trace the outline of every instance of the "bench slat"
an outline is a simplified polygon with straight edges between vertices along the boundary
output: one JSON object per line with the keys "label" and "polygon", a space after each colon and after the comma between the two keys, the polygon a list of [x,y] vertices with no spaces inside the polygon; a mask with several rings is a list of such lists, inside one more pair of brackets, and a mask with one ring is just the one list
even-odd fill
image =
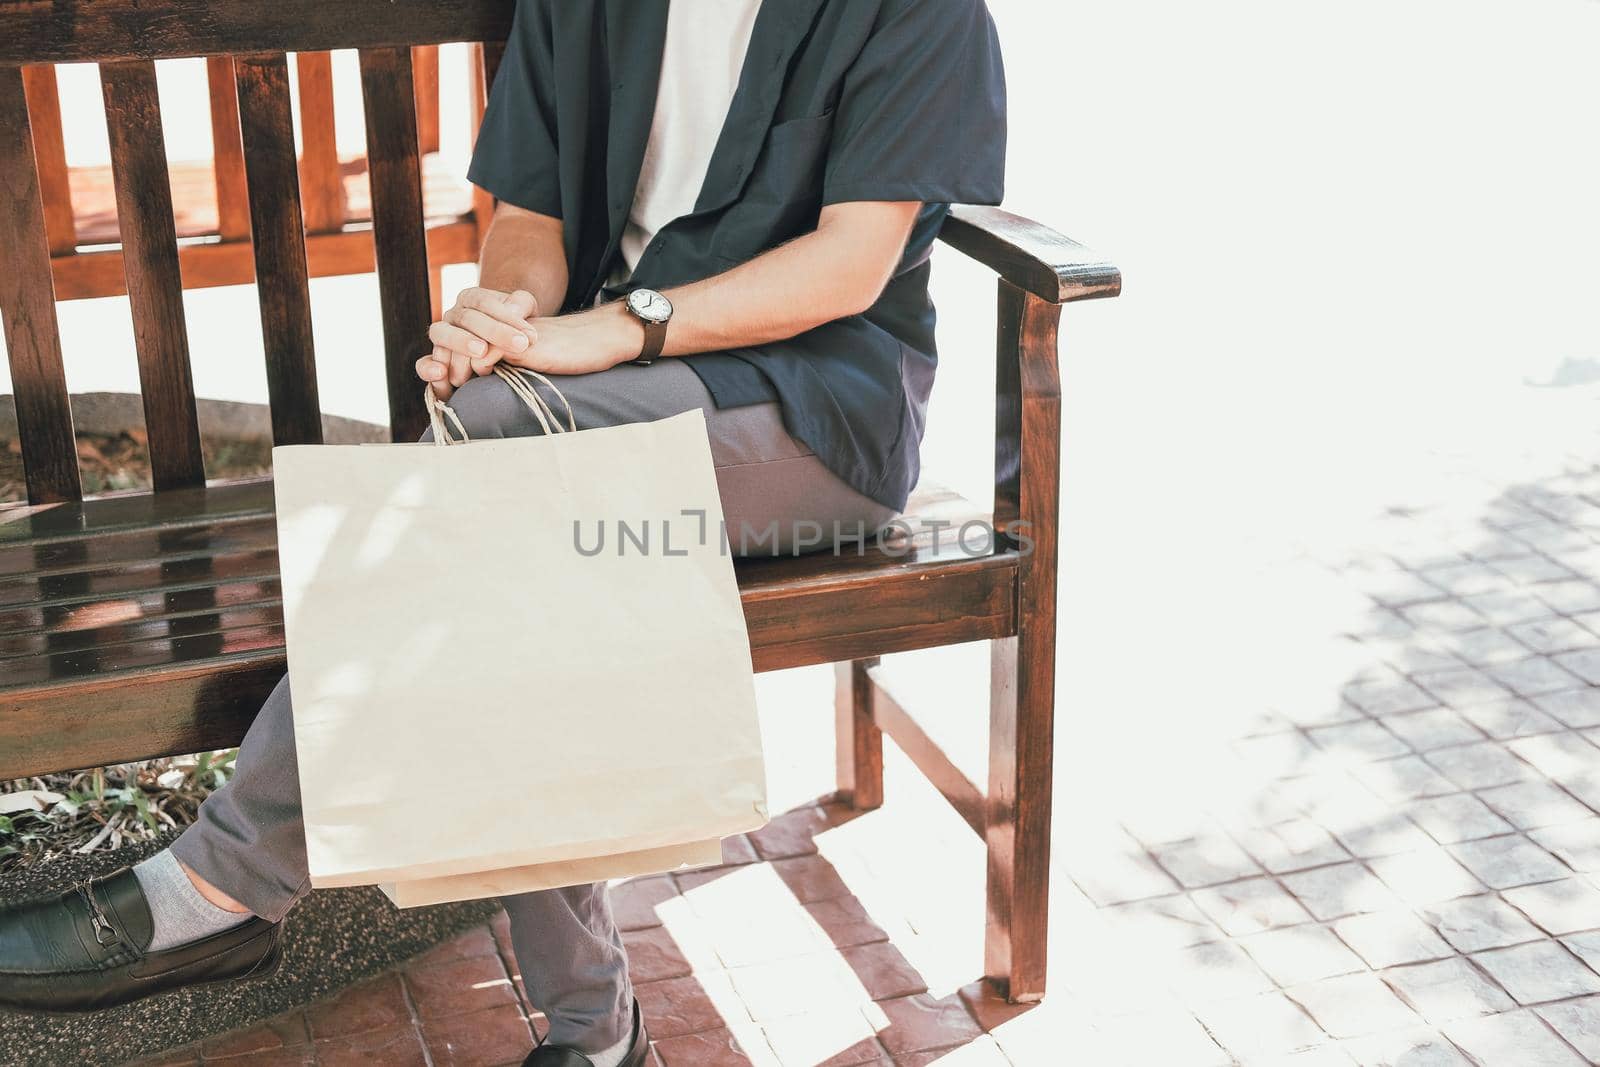
{"label": "bench slat", "polygon": [[74,433],[62,359],[50,266],[49,249],[23,74],[17,67],[0,66],[0,241],[7,263],[0,271],[0,314],[3,318],[29,499],[37,504],[76,500],[82,497]]}
{"label": "bench slat", "polygon": [[[239,607],[249,605],[275,606],[281,598],[281,585],[274,575],[269,579],[246,577],[236,582],[200,584],[188,587],[139,592],[122,598],[98,600],[86,605],[65,605],[43,610],[29,607],[0,611],[0,634],[12,636],[66,632],[77,630],[96,631],[106,626],[120,626],[126,623],[158,620],[213,611],[221,607]],[[0,692],[12,684],[8,677]]]}
{"label": "bench slat", "polygon": [[287,62],[284,54],[240,56],[234,62],[263,336],[274,444],[318,444],[323,440],[315,363],[305,235],[300,199]]}
{"label": "bench slat", "polygon": [[76,221],[73,210],[56,71],[53,65],[23,67],[23,73],[32,125],[34,152],[43,202],[49,246],[52,253],[72,253],[76,245]]}
{"label": "bench slat", "polygon": [[206,61],[213,145],[212,167],[218,218],[218,233],[225,240],[247,239],[250,233],[243,151],[241,141],[241,120],[233,58],[226,55],[208,57]]}
{"label": "bench slat", "polygon": [[417,45],[507,38],[516,4],[505,0],[340,0],[208,0],[202,3],[191,0],[6,0],[5,9],[6,33],[0,36],[0,63],[99,61],[130,57],[154,59],[270,51],[298,51]]}
{"label": "bench slat", "polygon": [[411,59],[407,48],[379,48],[360,51],[375,246],[385,349],[391,430],[395,441],[414,441],[427,426],[420,381],[415,372],[415,361],[432,350],[426,334],[432,320]]}
{"label": "bench slat", "polygon": [[345,222],[345,196],[337,150],[331,54],[324,52],[300,52],[295,57],[296,79],[298,87],[302,145],[301,188],[305,206],[306,229],[312,233],[336,232]]}
{"label": "bench slat", "polygon": [[203,484],[205,476],[187,343],[174,219],[154,65],[150,60],[103,63],[101,72],[124,265],[134,329],[154,485],[157,491]]}

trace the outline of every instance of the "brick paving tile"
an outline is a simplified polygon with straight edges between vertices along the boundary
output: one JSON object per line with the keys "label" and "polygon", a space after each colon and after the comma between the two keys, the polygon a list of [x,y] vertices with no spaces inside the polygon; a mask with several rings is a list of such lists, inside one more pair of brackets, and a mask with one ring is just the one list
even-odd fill
{"label": "brick paving tile", "polygon": [[1343,1047],[1361,1067],[1474,1067],[1445,1036],[1424,1026],[1366,1037],[1343,1043]]}
{"label": "brick paving tile", "polygon": [[220,1035],[201,1042],[199,1051],[205,1059],[217,1059],[267,1051],[305,1046],[310,1041],[304,1012],[294,1011],[241,1031]]}
{"label": "brick paving tile", "polygon": [[747,835],[742,834],[722,839],[722,859],[725,866],[741,865],[756,862],[761,858]]}
{"label": "brick paving tile", "polygon": [[[1191,947],[1174,954],[1166,962],[1161,974],[1185,1003],[1194,1004],[1272,991],[1273,982],[1257,963],[1236,944],[1229,942],[1210,942]],[[1273,934],[1256,935],[1264,938]]]}
{"label": "brick paving tile", "polygon": [[[1131,1064],[1181,1064],[1185,1067],[1221,1067],[1232,1064],[1233,1059],[1192,1015],[1180,1008],[1098,1020],[1096,1026],[1105,1044],[1118,1052],[1122,1061]],[[1016,1062],[1047,1067],[1062,1060],[1059,1052],[1048,1059],[1017,1057]]]}
{"label": "brick paving tile", "polygon": [[517,1002],[517,995],[498,955],[489,957],[475,957],[422,967],[406,967],[404,977],[419,1016],[425,1019],[463,1014]]}
{"label": "brick paving tile", "polygon": [[423,953],[410,962],[412,966],[418,967],[496,954],[498,949],[492,929],[487,924],[467,930]]}
{"label": "brick paving tile", "polygon": [[654,927],[623,932],[623,941],[627,952],[631,976],[635,982],[640,984],[667,979],[685,977],[695,970],[672,933],[665,927]]}
{"label": "brick paving tile", "polygon": [[659,925],[661,921],[656,912],[658,906],[678,895],[677,887],[670,875],[655,875],[631,880],[610,887],[609,897],[615,921],[621,930],[637,929]]}
{"label": "brick paving tile", "polygon": [[[1362,764],[1352,768],[1353,775],[1386,802],[1396,803],[1455,792],[1457,787],[1419,756],[1412,755]],[[1438,750],[1449,753],[1455,749]]]}
{"label": "brick paving tile", "polygon": [[663,1067],[741,1067],[755,1063],[776,1063],[776,1057],[767,1049],[760,1049],[765,1040],[756,1032],[750,1041],[741,1041],[731,1029],[721,1028],[715,1030],[679,1036],[655,1041],[654,1050]]}
{"label": "brick paving tile", "polygon": [[1461,709],[1461,716],[1492,738],[1502,740],[1548,732],[1561,729],[1564,725],[1545,712],[1522,700],[1510,699]]}
{"label": "brick paving tile", "polygon": [[1070,854],[1063,860],[1066,872],[1076,886],[1093,902],[1102,906],[1169,895],[1181,888],[1175,880],[1129,839],[1126,849],[1097,849],[1092,856]]}
{"label": "brick paving tile", "polygon": [[[705,1031],[724,1026],[730,1021],[723,1013],[723,1007],[738,1002],[726,975],[703,975],[635,985],[635,992],[653,1040],[658,1040]],[[734,1018],[742,1022],[747,1014],[741,1006]]]}
{"label": "brick paving tile", "polygon": [[1533,830],[1529,835],[1532,839],[1575,870],[1590,873],[1600,872],[1600,818],[1592,818],[1583,821]]}
{"label": "brick paving tile", "polygon": [[[992,1038],[985,1037],[963,1045],[942,1049],[927,1050],[905,1054],[897,1057],[893,1060],[894,1067],[988,1067],[1021,1067],[1026,1061],[1009,1059]],[[1201,1062],[1191,1067],[1209,1067]]]}
{"label": "brick paving tile", "polygon": [[[1451,635],[1444,643],[1444,647],[1472,666],[1485,667],[1513,661],[1527,657],[1531,650],[1526,644],[1514,638],[1505,630],[1495,627],[1486,627]],[[1517,623],[1516,625],[1528,625],[1537,623]],[[1542,616],[1554,620],[1555,616]]]}
{"label": "brick paving tile", "polygon": [[1430,710],[1391,716],[1384,720],[1384,726],[1401,740],[1418,752],[1479,741],[1484,737],[1484,733],[1457,712],[1444,708],[1436,708]]}
{"label": "brick paving tile", "polygon": [[1582,1067],[1584,1061],[1531,1012],[1514,1012],[1454,1023],[1445,1028],[1445,1034],[1479,1063],[1485,1065],[1516,1067]]}
{"label": "brick paving tile", "polygon": [[958,992],[963,1002],[983,1031],[990,1032],[1024,1015],[1045,1010],[1038,1004],[1010,1004],[987,979],[981,979],[963,986]]}
{"label": "brick paving tile", "polygon": [[1200,1020],[1221,1045],[1236,1056],[1244,1059],[1280,1055],[1314,1047],[1326,1041],[1326,1036],[1302,1007],[1277,991],[1256,996],[1205,1005],[1196,1010]]}
{"label": "brick paving tile", "polygon": [[771,860],[816,852],[815,837],[849,819],[853,814],[839,804],[809,805],[786,812],[774,817],[766,826],[748,836],[760,858]]}
{"label": "brick paving tile", "polygon": [[765,1024],[763,1028],[766,1039],[783,1067],[843,1067],[880,1061],[887,1054],[874,1035],[874,1031],[856,1006],[815,1011]]}
{"label": "brick paving tile", "polygon": [[306,1011],[312,1037],[318,1039],[339,1037],[371,1030],[386,1030],[411,1023],[411,1011],[398,974],[389,973],[350,987],[330,999],[320,1001],[308,1007]]}
{"label": "brick paving tile", "polygon": [[1538,941],[1474,954],[1472,959],[1481,967],[1518,1003],[1526,1005],[1591,994],[1600,993],[1600,976],[1555,941]]}
{"label": "brick paving tile", "polygon": [[849,896],[850,889],[830,862],[815,854],[775,860],[771,866],[800,903],[806,903]]}
{"label": "brick paving tile", "polygon": [[1572,652],[1560,653],[1550,657],[1558,664],[1591,685],[1600,685],[1600,649],[1591,648]]}
{"label": "brick paving tile", "polygon": [[891,942],[881,942],[846,949],[840,954],[872,1001],[927,992],[927,985],[922,976]]}
{"label": "brick paving tile", "polygon": [[1493,741],[1476,744],[1439,749],[1426,754],[1425,759],[1460,790],[1475,790],[1510,784],[1527,779],[1535,774],[1531,767],[1519,760],[1503,746]]}
{"label": "brick paving tile", "polygon": [[1434,929],[1409,911],[1393,910],[1349,917],[1334,923],[1334,932],[1372,968],[1381,969],[1402,964],[1443,958],[1452,954],[1451,946],[1436,933]]}
{"label": "brick paving tile", "polygon": [[1390,988],[1375,974],[1351,974],[1296,987],[1286,991],[1289,998],[1300,1004],[1327,1033],[1336,1038],[1352,1038],[1415,1024],[1418,1020],[1414,1012],[1398,999]]}
{"label": "brick paving tile", "polygon": [[1473,668],[1430,672],[1417,675],[1414,680],[1438,701],[1455,708],[1501,699],[1509,695],[1509,691],[1484,671]]}
{"label": "brick paving tile", "polygon": [[1355,683],[1346,687],[1342,696],[1353,706],[1370,715],[1380,716],[1406,711],[1421,710],[1435,705],[1437,701],[1417,685],[1402,678],[1395,678]]}
{"label": "brick paving tile", "polygon": [[1417,801],[1405,807],[1405,813],[1439,843],[1448,844],[1511,832],[1514,828],[1476,797],[1467,792]]}
{"label": "brick paving tile", "polygon": [[1600,587],[1585,579],[1543,585],[1529,591],[1561,614],[1570,615],[1593,611],[1600,607]]}
{"label": "brick paving tile", "polygon": [[1328,929],[1320,926],[1300,926],[1267,932],[1240,939],[1239,943],[1265,972],[1280,986],[1285,987],[1311,982],[1321,979],[1363,970],[1364,963]]}
{"label": "brick paving tile", "polygon": [[1349,858],[1349,854],[1326,829],[1309,819],[1293,817],[1264,827],[1244,828],[1235,832],[1242,846],[1268,873],[1281,874],[1339,862]]}
{"label": "brick paving tile", "polygon": [[1240,936],[1310,921],[1312,917],[1301,904],[1273,879],[1257,878],[1205,889],[1195,890],[1191,895],[1195,904],[1228,936]]}
{"label": "brick paving tile", "polygon": [[851,896],[806,903],[805,908],[811,919],[816,922],[833,945],[840,948],[886,940],[889,935],[867,912],[857,899]]}
{"label": "brick paving tile", "polygon": [[521,1061],[533,1047],[533,1036],[520,1006],[512,1004],[445,1018],[422,1019],[422,1036],[435,1067],[480,1067],[484,1065]]}
{"label": "brick paving tile", "polygon": [[1391,968],[1381,973],[1384,980],[1428,1022],[1437,1025],[1464,1018],[1506,1011],[1514,1006],[1510,997],[1463,958],[1455,957],[1447,960]]}
{"label": "brick paving tile", "polygon": [[1565,731],[1512,740],[1507,746],[1521,758],[1549,777],[1558,781],[1566,777],[1591,771],[1600,765],[1600,750],[1576,732]]}
{"label": "brick paving tile", "polygon": [[1373,870],[1402,899],[1413,906],[1424,906],[1455,897],[1481,892],[1482,886],[1477,879],[1442,847],[1435,846],[1400,855],[1375,858],[1369,862]]}
{"label": "brick paving tile", "polygon": [[1526,915],[1536,924],[1550,934],[1559,935],[1600,928],[1600,889],[1582,878],[1569,878],[1562,880],[1508,890],[1501,894],[1504,899]]}
{"label": "brick paving tile", "polygon": [[1548,654],[1573,650],[1593,646],[1596,635],[1574,620],[1560,617],[1552,617],[1514,625],[1506,629],[1510,635],[1537,653]]}
{"label": "brick paving tile", "polygon": [[1479,621],[1502,627],[1537,619],[1553,617],[1556,613],[1549,605],[1522,591],[1509,591],[1475,595],[1463,599],[1467,607],[1479,617]]}
{"label": "brick paving tile", "polygon": [[1584,682],[1549,658],[1541,656],[1488,668],[1488,673],[1499,683],[1519,696],[1530,697],[1565,691],[1583,686]]}
{"label": "brick paving tile", "polygon": [[1208,833],[1188,840],[1158,846],[1151,850],[1157,862],[1185,887],[1190,888],[1217,884],[1262,873],[1260,868],[1237,844],[1221,833]]}
{"label": "brick paving tile", "polygon": [[878,1039],[891,1055],[895,1055],[955,1045],[981,1036],[981,1030],[958,997],[935,998],[925,994],[875,1002],[864,1009],[868,1021],[876,1027]]}
{"label": "brick paving tile", "polygon": [[1459,898],[1437,904],[1423,910],[1422,914],[1457,951],[1468,953],[1516,944],[1538,939],[1541,933],[1518,911],[1493,894]]}
{"label": "brick paving tile", "polygon": [[1600,997],[1593,996],[1574,1000],[1541,1006],[1533,1010],[1584,1056],[1592,1061],[1600,1062]]}
{"label": "brick paving tile", "polygon": [[1478,795],[1487,805],[1520,829],[1529,829],[1578,821],[1591,817],[1593,812],[1554,784],[1543,781],[1529,781],[1480,791]]}
{"label": "brick paving tile", "polygon": [[1600,726],[1600,688],[1591,687],[1587,689],[1575,690],[1535,698],[1534,703],[1539,709],[1568,727],[1578,729]]}
{"label": "brick paving tile", "polygon": [[1383,910],[1395,906],[1399,901],[1393,892],[1360,863],[1351,862],[1287,875],[1282,878],[1283,885],[1318,919],[1328,920],[1363,912]]}
{"label": "brick paving tile", "polygon": [[[1439,631],[1461,631],[1474,629],[1482,625],[1485,620],[1483,615],[1476,611],[1465,602],[1451,600],[1416,604],[1400,609],[1401,616],[1409,623],[1421,629]],[[1498,591],[1484,594],[1476,594],[1472,599],[1506,595]]]}
{"label": "brick paving tile", "polygon": [[[436,1059],[431,1062],[418,1031],[408,1022],[404,1025],[376,1030],[370,1030],[315,1042],[314,1049],[319,1067],[425,1067],[447,1061]],[[475,1059],[479,1049],[492,1050],[490,1046],[478,1044],[479,1033],[473,1032],[474,1061],[480,1063],[495,1062],[487,1059]],[[521,1045],[521,1055],[525,1056],[532,1046],[531,1037]]]}
{"label": "brick paving tile", "polygon": [[1569,873],[1565,866],[1527,838],[1519,834],[1466,842],[1450,846],[1448,851],[1490,889],[1502,889],[1564,877]]}
{"label": "brick paving tile", "polygon": [[[851,1007],[873,999],[863,988],[863,982],[845,959],[833,952],[821,952],[729,970],[726,974],[743,1007],[756,1022],[765,1023],[822,1007]],[[881,947],[899,956],[899,950],[885,942]],[[888,985],[891,975],[879,975]]]}
{"label": "brick paving tile", "polygon": [[270,1049],[217,1059],[207,1058],[206,1063],[216,1062],[231,1067],[313,1067],[317,1062],[311,1044],[307,1044],[289,1048]]}
{"label": "brick paving tile", "polygon": [[1377,721],[1365,720],[1349,723],[1313,728],[1306,732],[1317,747],[1334,758],[1348,762],[1365,762],[1408,754],[1411,748]]}

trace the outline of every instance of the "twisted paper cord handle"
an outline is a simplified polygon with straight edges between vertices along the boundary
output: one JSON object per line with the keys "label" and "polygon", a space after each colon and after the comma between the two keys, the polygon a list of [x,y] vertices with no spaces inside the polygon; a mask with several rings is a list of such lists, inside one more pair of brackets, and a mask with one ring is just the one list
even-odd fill
{"label": "twisted paper cord handle", "polygon": [[[575,418],[570,404],[562,392],[545,376],[529,369],[497,364],[494,371],[529,408],[538,420],[545,434],[576,431]],[[435,445],[444,446],[467,442],[470,438],[460,419],[449,405],[435,396],[430,384],[424,387],[425,404]],[[551,390],[564,406],[567,416],[567,425],[563,426],[548,403],[539,394],[530,379],[541,382]]]}

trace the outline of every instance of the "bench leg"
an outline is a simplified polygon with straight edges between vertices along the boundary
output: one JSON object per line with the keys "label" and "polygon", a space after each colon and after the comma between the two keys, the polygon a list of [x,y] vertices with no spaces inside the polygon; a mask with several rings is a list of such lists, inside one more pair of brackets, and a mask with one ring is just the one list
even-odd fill
{"label": "bench leg", "polygon": [[1044,993],[1047,953],[1054,694],[1053,633],[1045,641],[1025,617],[1019,636],[992,641],[989,790],[986,841],[988,852],[985,972],[1013,1004],[1040,1000]]}
{"label": "bench leg", "polygon": [[882,734],[873,717],[873,684],[867,672],[880,661],[876,658],[836,663],[836,716],[837,782],[841,799],[860,812],[881,807],[883,800]]}

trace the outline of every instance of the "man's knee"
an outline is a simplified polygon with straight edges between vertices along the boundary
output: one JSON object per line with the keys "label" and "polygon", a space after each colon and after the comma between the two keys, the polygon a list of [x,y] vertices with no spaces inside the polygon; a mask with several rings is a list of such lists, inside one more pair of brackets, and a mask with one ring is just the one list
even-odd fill
{"label": "man's knee", "polygon": [[472,379],[456,390],[448,402],[460,420],[470,438],[500,438],[530,435],[540,432],[540,426],[524,404],[498,376],[491,375]]}

